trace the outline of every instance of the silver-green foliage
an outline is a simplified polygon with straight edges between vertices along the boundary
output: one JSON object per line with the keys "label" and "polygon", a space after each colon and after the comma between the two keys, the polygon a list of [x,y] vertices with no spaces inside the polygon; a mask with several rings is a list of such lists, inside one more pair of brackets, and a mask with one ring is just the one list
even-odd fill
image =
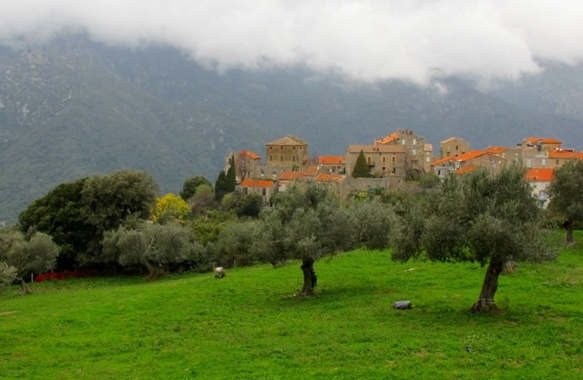
{"label": "silver-green foliage", "polygon": [[23,234],[16,230],[12,229],[5,229],[0,232],[0,261],[1,283],[5,285],[11,283],[15,280],[22,279],[26,274],[44,272],[53,269],[60,250],[58,246],[52,241],[51,237],[46,234],[39,232],[34,233],[27,241]]}
{"label": "silver-green foliage", "polygon": [[110,260],[115,260],[124,267],[137,266],[146,266],[152,275],[157,270],[165,270],[169,265],[198,260],[205,248],[199,243],[195,241],[193,231],[186,227],[173,224],[162,225],[156,224],[144,223],[133,229],[121,227],[117,230],[107,232],[103,240],[103,247],[104,255]]}

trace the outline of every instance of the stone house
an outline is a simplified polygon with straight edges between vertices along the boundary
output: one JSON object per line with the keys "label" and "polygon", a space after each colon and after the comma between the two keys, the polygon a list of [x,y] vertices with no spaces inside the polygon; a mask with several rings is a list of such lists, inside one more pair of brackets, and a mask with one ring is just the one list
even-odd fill
{"label": "stone house", "polygon": [[422,174],[425,170],[426,166],[425,165],[426,149],[428,148],[425,144],[425,139],[409,130],[405,129],[398,129],[397,131],[383,138],[374,141],[374,146],[387,146],[385,145],[399,146],[403,147],[405,154],[405,174],[409,176]]}
{"label": "stone house", "polygon": [[309,165],[308,144],[302,140],[294,136],[287,136],[285,137],[266,144],[266,162],[265,164],[267,168],[282,168],[297,171],[302,171],[307,169]]}
{"label": "stone house", "polygon": [[571,149],[556,149],[556,150],[548,152],[548,156],[547,167],[552,168],[559,168],[568,162],[581,159],[582,154]]}
{"label": "stone house", "polygon": [[371,173],[376,176],[391,176],[406,177],[406,157],[405,148],[401,145],[350,145],[346,147],[345,156],[346,175],[351,175],[361,150],[363,152]]}
{"label": "stone house", "polygon": [[344,173],[346,168],[345,161],[345,156],[318,156],[318,170],[322,173]]}
{"label": "stone house", "polygon": [[455,137],[451,137],[447,139],[440,142],[440,159],[453,156],[454,157],[465,153],[470,150],[470,143],[461,138]]}
{"label": "stone house", "polygon": [[481,150],[473,150],[457,156],[452,156],[437,160],[431,165],[435,173],[441,178],[443,178],[450,173],[463,174],[470,172],[478,168],[484,168],[496,171],[506,164],[507,160],[503,157]]}
{"label": "stone house", "polygon": [[311,165],[307,170],[303,171],[297,171],[287,170],[282,173],[278,178],[278,191],[286,191],[288,187],[299,183],[300,182],[309,182],[313,181],[318,174],[317,167]]}
{"label": "stone house", "polygon": [[231,157],[234,157],[235,161],[236,178],[238,183],[239,183],[249,178],[258,178],[260,174],[261,166],[261,157],[258,155],[248,150],[244,150],[234,153],[230,154],[225,157],[226,164],[225,165],[225,174],[230,167],[230,161]]}
{"label": "stone house", "polygon": [[550,200],[548,192],[550,185],[554,178],[555,168],[536,168],[528,170],[525,176],[525,180],[531,184],[533,188],[533,195],[537,200],[542,208],[546,208]]}
{"label": "stone house", "polygon": [[237,186],[238,190],[242,192],[243,194],[248,195],[256,194],[261,196],[263,205],[269,204],[271,198],[275,193],[277,189],[277,185],[276,182],[269,180],[261,180],[245,179],[241,184]]}

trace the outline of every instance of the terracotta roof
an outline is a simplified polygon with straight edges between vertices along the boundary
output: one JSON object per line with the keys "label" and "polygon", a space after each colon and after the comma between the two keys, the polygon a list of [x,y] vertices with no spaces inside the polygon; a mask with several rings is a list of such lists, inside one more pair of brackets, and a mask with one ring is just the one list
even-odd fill
{"label": "terracotta roof", "polygon": [[344,156],[319,156],[318,160],[319,164],[345,164],[345,160]]}
{"label": "terracotta roof", "polygon": [[548,138],[529,137],[525,139],[524,140],[525,143],[530,143],[535,144],[539,142],[542,144],[561,144],[563,143],[559,140]]}
{"label": "terracotta roof", "polygon": [[508,150],[510,148],[505,147],[492,146],[488,147],[484,150],[486,153],[490,153],[496,155],[500,154]]}
{"label": "terracotta roof", "polygon": [[455,159],[454,160],[462,162],[474,159],[482,156],[486,154],[489,154],[485,151],[476,150],[472,150],[457,156],[453,158]]}
{"label": "terracotta roof", "polygon": [[361,149],[365,153],[405,153],[405,148],[400,145],[349,145],[346,150],[350,153],[360,153]]}
{"label": "terracotta roof", "polygon": [[456,171],[455,173],[460,175],[469,173],[476,169],[477,168],[472,165],[468,165]]}
{"label": "terracotta roof", "polygon": [[272,187],[274,183],[272,182],[274,181],[266,180],[258,180],[246,179],[241,183],[240,187]]}
{"label": "terracotta roof", "polygon": [[325,174],[323,173],[318,175],[315,179],[315,181],[328,182],[338,182],[342,181],[345,177],[345,176],[337,174]]}
{"label": "terracotta roof", "polygon": [[399,139],[399,135],[398,132],[395,132],[391,134],[380,139],[374,141],[374,145],[378,145],[387,144],[394,141]]}
{"label": "terracotta roof", "polygon": [[279,180],[286,181],[290,181],[299,179],[305,177],[305,172],[285,170],[279,177]]}
{"label": "terracotta roof", "polygon": [[458,140],[460,141],[464,141],[463,139],[456,137],[451,137],[447,139],[440,142],[440,144],[443,144],[448,143],[452,141]]}
{"label": "terracotta roof", "polygon": [[444,158],[436,160],[430,165],[433,166],[437,166],[443,164],[447,162],[452,162],[454,161],[456,157],[454,156],[449,156]]}
{"label": "terracotta roof", "polygon": [[573,150],[559,149],[555,149],[557,150],[551,151],[549,152],[548,157],[552,159],[578,159],[581,155]]}
{"label": "terracotta roof", "polygon": [[317,166],[311,166],[305,171],[303,171],[303,172],[305,176],[313,176],[317,175],[318,171],[318,170]]}
{"label": "terracotta roof", "polygon": [[287,146],[306,146],[307,144],[302,140],[294,136],[290,135],[274,141],[266,144],[266,146],[273,145],[282,146],[280,145]]}
{"label": "terracotta roof", "polygon": [[256,160],[261,158],[262,157],[248,150],[243,150],[236,153],[234,154],[237,155],[243,155],[251,159],[252,159]]}
{"label": "terracotta roof", "polygon": [[525,176],[525,180],[531,182],[551,182],[554,178],[554,174],[555,170],[552,168],[538,168],[534,169],[529,169]]}

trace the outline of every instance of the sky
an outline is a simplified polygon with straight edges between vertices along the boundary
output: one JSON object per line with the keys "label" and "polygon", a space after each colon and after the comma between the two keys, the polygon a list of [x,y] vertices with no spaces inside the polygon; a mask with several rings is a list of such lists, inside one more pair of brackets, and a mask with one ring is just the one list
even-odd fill
{"label": "sky", "polygon": [[154,44],[169,44],[181,50],[200,63],[210,65],[220,71],[236,68],[255,70],[277,66],[305,65],[317,71],[339,73],[353,79],[368,82],[396,79],[422,84],[428,83],[437,75],[458,75],[486,83],[495,80],[515,80],[525,75],[535,75],[541,71],[541,61],[575,65],[583,63],[583,1],[577,0],[204,0],[0,0],[0,44],[19,42],[41,43],[64,33],[86,32],[93,40],[109,44],[139,48]]}

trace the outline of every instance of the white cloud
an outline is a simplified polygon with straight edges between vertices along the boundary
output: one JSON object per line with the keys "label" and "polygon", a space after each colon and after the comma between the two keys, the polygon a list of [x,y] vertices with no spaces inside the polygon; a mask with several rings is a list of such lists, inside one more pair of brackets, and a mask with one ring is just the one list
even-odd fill
{"label": "white cloud", "polygon": [[583,4],[573,0],[286,0],[139,0],[0,0],[0,41],[7,42],[16,39],[43,41],[61,32],[86,30],[93,39],[107,43],[137,45],[151,43],[168,43],[185,51],[198,61],[214,63],[220,70],[238,66],[253,69],[269,65],[305,64],[317,70],[342,72],[353,78],[371,81],[397,78],[425,84],[434,70],[450,75],[467,75],[486,82],[492,79],[512,79],[540,71],[536,60],[541,59],[576,65],[583,61],[583,44],[579,43],[583,35]]}

